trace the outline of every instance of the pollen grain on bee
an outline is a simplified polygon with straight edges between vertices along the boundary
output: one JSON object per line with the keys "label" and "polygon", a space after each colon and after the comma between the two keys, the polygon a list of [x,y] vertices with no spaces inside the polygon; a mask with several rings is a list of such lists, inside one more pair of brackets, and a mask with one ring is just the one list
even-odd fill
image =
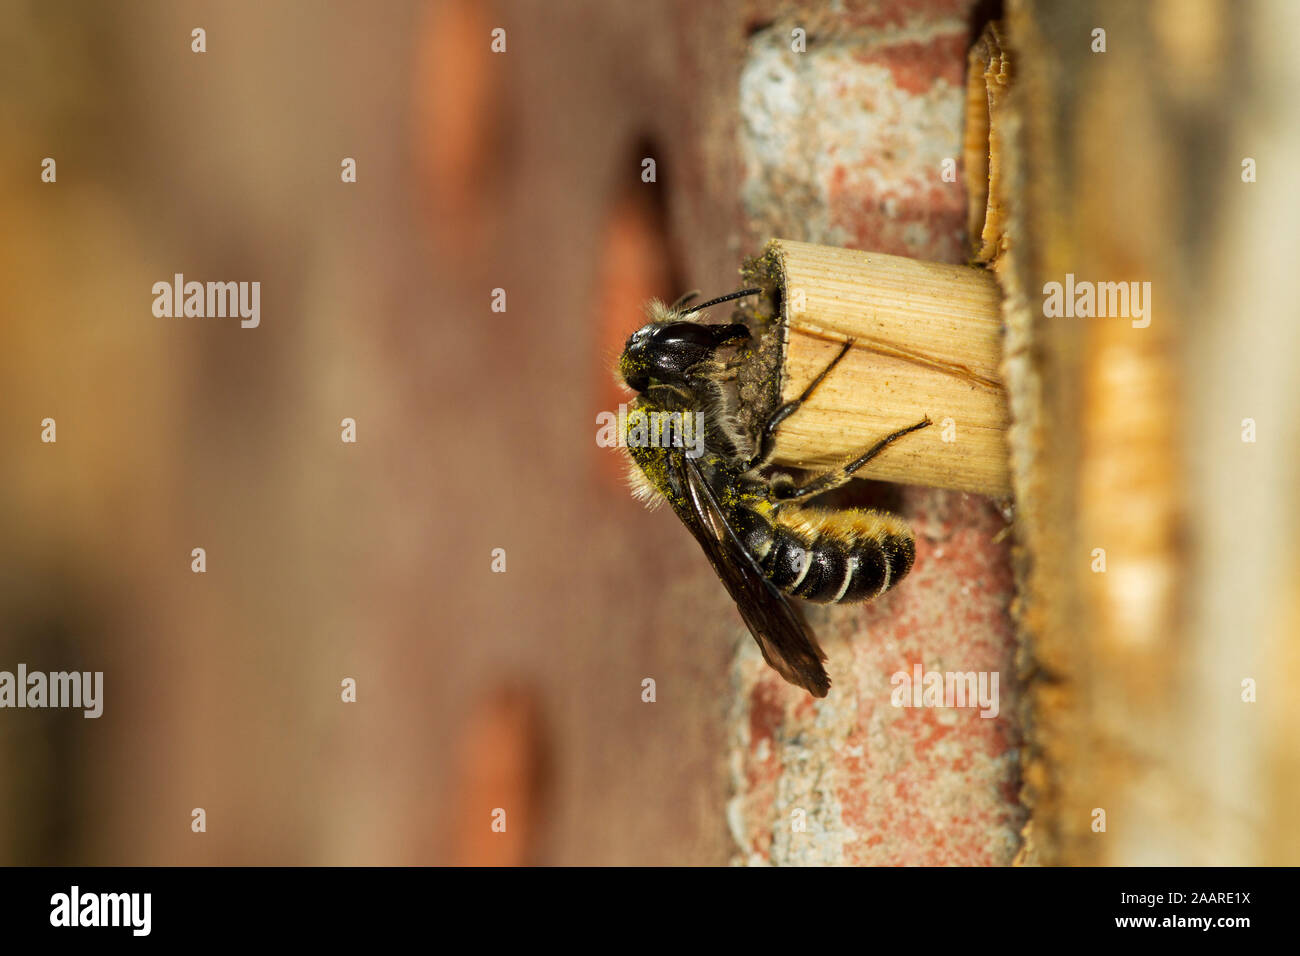
{"label": "pollen grain on bee", "polygon": [[626,403],[620,403],[617,412],[603,411],[596,415],[597,426],[596,440],[598,447],[625,447],[684,448],[686,457],[694,459],[703,455],[705,438],[705,416],[703,411],[655,410],[649,411],[636,407],[630,409]]}

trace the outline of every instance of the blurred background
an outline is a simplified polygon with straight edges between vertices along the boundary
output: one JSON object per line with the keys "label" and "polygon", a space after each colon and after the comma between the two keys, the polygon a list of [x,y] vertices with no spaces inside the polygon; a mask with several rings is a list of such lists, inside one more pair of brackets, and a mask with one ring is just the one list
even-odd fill
{"label": "blurred background", "polygon": [[[1279,186],[1296,140],[1294,66],[1266,52],[1299,29],[1283,8],[1197,3],[1194,16],[1108,5],[862,0],[829,6],[774,2],[244,2],[4,3],[0,3],[0,273],[0,669],[104,671],[104,716],[53,710],[0,710],[0,862],[8,864],[683,864],[770,863],[1253,862],[1289,855],[1297,826],[1282,821],[1300,780],[1281,677],[1295,678],[1296,464],[1294,296],[1270,296],[1295,258],[1295,186]],[[1009,504],[952,492],[862,484],[845,500],[891,506],[917,528],[918,561],[907,586],[872,605],[810,614],[831,658],[832,697],[817,703],[766,670],[702,554],[669,513],[648,513],[627,495],[617,453],[596,446],[596,414],[623,401],[609,369],[647,297],[733,290],[741,261],[774,235],[958,263],[970,256],[965,185],[941,177],[944,159],[963,160],[968,49],[994,18],[1005,17],[1029,91],[1012,125],[1023,159],[1012,290],[1096,264],[1182,284],[1160,333],[1133,345],[1081,327],[1024,332],[1010,370],[1022,443],[1013,451],[1024,526],[1007,535]],[[889,674],[913,667],[1002,672],[1001,717],[889,707]],[[188,280],[261,282],[261,322],[154,316],[152,285],[179,273]],[[1132,497],[1134,475],[1162,482],[1147,491],[1161,520],[1125,576],[1125,521],[1095,523]],[[1120,617],[1088,619],[1091,549],[1100,534],[1111,551]],[[1157,369],[1147,392],[1092,409],[1110,368]],[[1093,20],[1108,17],[1115,75],[1086,74]],[[1241,678],[1275,674],[1270,700],[1242,716]],[[1178,799],[1132,800],[1134,760]],[[1096,805],[1123,807],[1102,850],[1087,842]],[[1237,422],[1250,412],[1266,435],[1243,464]],[[1266,154],[1267,182],[1240,184],[1240,156]],[[1120,453],[1156,447],[1164,470],[1136,469]],[[1188,854],[1177,847],[1209,819],[1229,822]],[[1103,424],[1138,421],[1144,406],[1160,440]],[[1141,631],[1142,671],[1112,636]],[[1128,201],[1165,172],[1160,207]],[[1248,211],[1225,203],[1230,188],[1255,190]],[[1135,695],[1160,713],[1106,709]],[[1254,346],[1241,346],[1232,323],[1250,320]],[[809,834],[790,832],[794,809],[808,813]]]}

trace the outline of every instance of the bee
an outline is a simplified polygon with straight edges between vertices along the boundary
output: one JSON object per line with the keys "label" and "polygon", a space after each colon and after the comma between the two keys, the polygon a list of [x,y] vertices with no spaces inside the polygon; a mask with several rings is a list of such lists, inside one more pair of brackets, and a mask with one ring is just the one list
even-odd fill
{"label": "bee", "polygon": [[[737,400],[728,388],[746,359],[751,333],[745,324],[707,324],[688,318],[713,306],[763,291],[753,287],[686,309],[695,292],[668,306],[654,300],[646,308],[650,322],[629,337],[618,363],[618,376],[636,395],[630,406],[623,441],[633,464],[629,476],[635,495],[653,507],[666,501],[697,540],[733,600],[767,663],[786,680],[819,698],[827,696],[831,683],[822,662],[828,659],[788,595],[823,604],[862,602],[878,596],[897,584],[909,571],[916,555],[913,534],[901,518],[875,510],[818,508],[808,501],[847,482],[855,472],[901,438],[931,424],[929,417],[893,432],[841,466],[798,483],[788,474],[765,476],[780,425],[795,414],[853,347],[851,339],[798,397],[745,426],[736,412]],[[644,441],[645,420],[666,421],[674,414],[703,422],[703,448],[691,454],[682,444]]]}

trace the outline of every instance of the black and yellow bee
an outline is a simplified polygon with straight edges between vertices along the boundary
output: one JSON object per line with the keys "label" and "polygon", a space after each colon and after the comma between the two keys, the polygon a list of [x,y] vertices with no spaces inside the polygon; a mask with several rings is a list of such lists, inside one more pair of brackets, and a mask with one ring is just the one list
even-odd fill
{"label": "black and yellow bee", "polygon": [[[898,439],[931,423],[928,418],[894,432],[842,466],[798,484],[787,474],[764,475],[780,424],[795,413],[853,346],[851,340],[799,396],[747,430],[741,423],[728,387],[746,356],[738,352],[727,362],[719,353],[750,343],[751,333],[745,324],[707,325],[687,317],[728,300],[760,293],[760,289],[747,289],[689,309],[684,307],[694,294],[669,307],[656,300],[648,306],[649,323],[629,337],[618,364],[619,376],[637,395],[630,408],[624,438],[634,466],[630,475],[635,494],[654,506],[665,499],[696,538],[733,599],[766,660],[784,679],[824,698],[831,684],[822,662],[827,658],[807,625],[785,596],[792,595],[820,604],[871,600],[898,583],[912,567],[916,549],[911,531],[900,518],[875,510],[810,508],[804,501],[843,484],[860,468]],[[693,416],[704,423],[703,447],[692,452],[684,442],[645,441],[647,421],[670,422],[673,416]]]}

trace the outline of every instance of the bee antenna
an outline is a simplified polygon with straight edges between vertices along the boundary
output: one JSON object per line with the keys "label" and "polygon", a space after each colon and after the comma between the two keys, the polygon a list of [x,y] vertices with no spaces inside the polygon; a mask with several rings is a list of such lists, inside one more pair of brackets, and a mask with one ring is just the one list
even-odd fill
{"label": "bee antenna", "polygon": [[726,295],[709,301],[685,311],[680,314],[687,315],[707,309],[715,305],[723,303],[732,300],[757,294],[763,291],[761,288],[750,288]]}

